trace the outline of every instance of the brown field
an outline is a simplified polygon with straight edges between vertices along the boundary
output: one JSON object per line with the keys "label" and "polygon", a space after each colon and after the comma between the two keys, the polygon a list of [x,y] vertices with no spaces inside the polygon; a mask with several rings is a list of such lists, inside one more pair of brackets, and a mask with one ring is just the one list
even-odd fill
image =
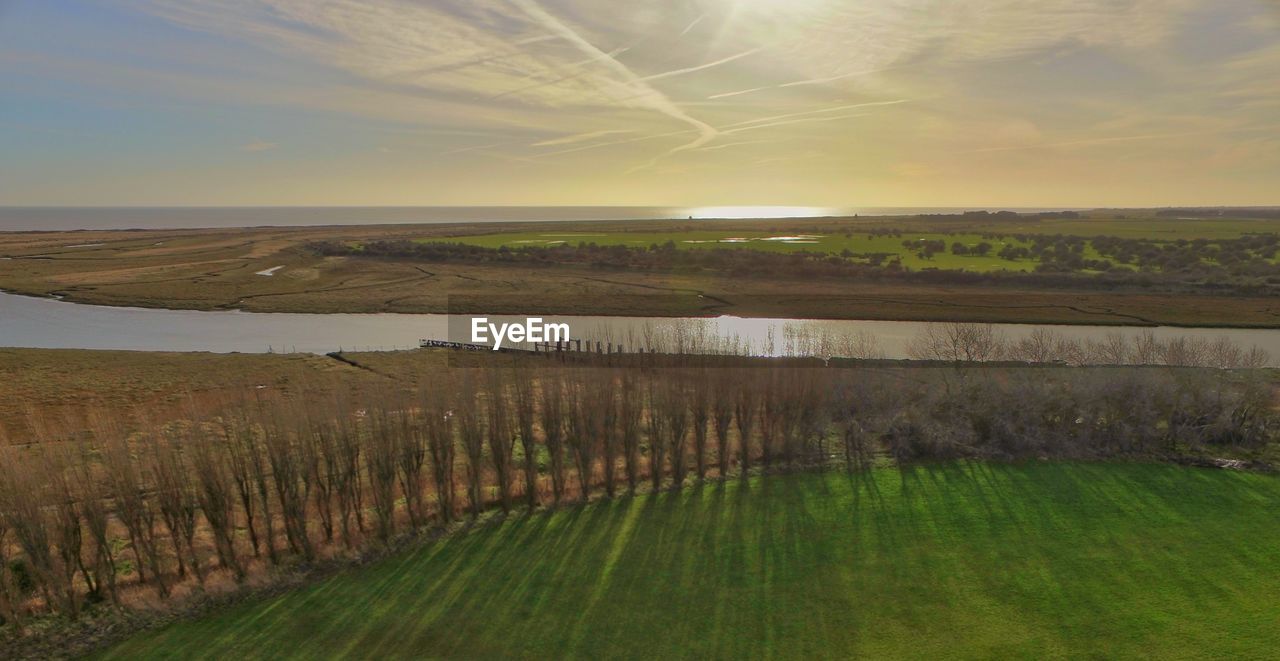
{"label": "brown field", "polygon": [[[160,420],[183,416],[185,407],[206,405],[213,406],[262,390],[272,393],[325,395],[335,387],[361,387],[389,377],[327,357],[310,354],[226,354],[0,348],[0,439],[19,444],[27,442],[35,427],[75,432],[85,425],[84,414],[94,410],[113,411],[137,424],[139,416]],[[404,375],[444,361],[436,351],[396,352],[396,358],[383,360],[378,369],[397,369]]]}
{"label": "brown field", "polygon": [[[483,266],[316,256],[301,248],[304,242],[317,239],[358,240],[443,237],[477,232],[477,225],[386,226],[16,233],[0,234],[0,289],[39,296],[60,295],[73,302],[185,309],[237,309],[266,312],[447,312],[473,312],[661,316],[726,314],[779,317],[1085,324],[1143,324],[1280,327],[1280,302],[1273,298],[1194,295],[1137,290],[1084,291],[991,285],[955,285],[847,280],[805,280],[652,273],[564,266]],[[1237,235],[1266,228],[1252,221],[1116,220],[1099,211],[1100,216],[1068,221],[1028,221],[1000,228],[1004,231],[1094,234],[1118,228],[1129,234],[1144,226],[1148,233],[1167,238]],[[736,229],[842,229],[899,226],[940,226],[937,221],[881,218],[742,221],[698,221]],[[515,223],[483,226],[485,231],[578,230],[675,230],[689,225],[684,221],[640,221],[625,223]],[[968,229],[991,229],[989,222]],[[272,276],[257,274],[278,267]],[[946,228],[961,229],[953,220]]]}

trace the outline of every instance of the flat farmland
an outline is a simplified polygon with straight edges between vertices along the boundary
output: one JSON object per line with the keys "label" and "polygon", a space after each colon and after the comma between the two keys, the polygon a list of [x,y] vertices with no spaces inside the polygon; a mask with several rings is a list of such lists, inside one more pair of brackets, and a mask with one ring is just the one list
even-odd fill
{"label": "flat farmland", "polygon": [[1271,476],[1150,464],[962,463],[875,470],[863,478],[834,473],[771,476],[498,520],[293,592],[139,635],[107,651],[101,658],[409,658],[431,656],[546,658],[754,658],[775,656],[911,658],[1074,657],[1268,657],[1280,642],[1275,594],[1280,588],[1280,480]]}

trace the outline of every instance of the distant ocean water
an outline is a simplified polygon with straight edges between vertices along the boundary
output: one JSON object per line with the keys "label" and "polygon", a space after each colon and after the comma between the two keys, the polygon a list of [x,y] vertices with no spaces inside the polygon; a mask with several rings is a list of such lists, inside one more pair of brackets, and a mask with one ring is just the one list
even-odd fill
{"label": "distant ocean water", "polygon": [[[0,231],[226,228],[230,227],[407,224],[438,224],[458,222],[697,219],[724,218],[796,218],[830,216],[939,214],[978,210],[982,207],[761,207],[553,206],[432,206],[419,207],[0,207]],[[1015,211],[1032,212],[1062,210],[1066,208],[1007,208]]]}

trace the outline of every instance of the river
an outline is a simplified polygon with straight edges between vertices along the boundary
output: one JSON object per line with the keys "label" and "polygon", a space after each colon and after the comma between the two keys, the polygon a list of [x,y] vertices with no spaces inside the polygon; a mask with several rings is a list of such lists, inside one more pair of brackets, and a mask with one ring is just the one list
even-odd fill
{"label": "river", "polygon": [[[324,353],[340,350],[390,350],[416,347],[419,339],[465,340],[470,318],[437,314],[341,314],[255,313],[236,311],[195,311],[87,305],[0,292],[0,346],[11,347],[230,352],[297,352]],[[907,342],[927,328],[927,323],[903,321],[844,321],[723,317],[700,319],[680,318],[547,316],[547,320],[568,324],[575,337],[594,338],[633,349],[662,340],[664,345],[707,346],[734,342],[757,354],[778,355],[797,352],[797,348],[818,338],[872,338],[877,352],[888,358],[907,357]],[[1101,341],[1117,334],[1133,337],[1148,332],[1165,341],[1176,338],[1228,339],[1243,348],[1258,347],[1280,357],[1280,330],[1169,327],[1047,326],[1024,324],[994,324],[997,333],[1013,341],[1029,336],[1038,329],[1049,329],[1065,339]],[[512,320],[495,317],[490,321]]]}

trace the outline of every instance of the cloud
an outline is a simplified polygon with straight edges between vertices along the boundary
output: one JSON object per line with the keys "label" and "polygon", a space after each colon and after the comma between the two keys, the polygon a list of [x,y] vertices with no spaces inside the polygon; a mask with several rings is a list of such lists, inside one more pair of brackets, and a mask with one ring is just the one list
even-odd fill
{"label": "cloud", "polygon": [[[826,184],[848,191],[840,176],[890,172],[909,179],[920,170],[904,164],[933,163],[951,173],[947,155],[980,152],[990,180],[1026,163],[1028,149],[1058,148],[1054,155],[1078,163],[1080,179],[1112,171],[1119,164],[1100,161],[1089,145],[1124,144],[1126,152],[1154,161],[1169,140],[1248,169],[1247,148],[1215,149],[1236,132],[1268,126],[1280,105],[1280,47],[1274,29],[1277,14],[1247,0],[899,0],[888,2],[683,0],[619,3],[579,0],[121,0],[181,29],[215,34],[210,53],[228,43],[267,64],[242,76],[205,62],[189,71],[136,58],[74,63],[79,54],[45,51],[43,60],[7,63],[12,68],[72,71],[132,90],[146,87],[285,113],[329,113],[362,120],[361,129],[393,132],[417,143],[396,153],[423,155],[423,168],[443,163],[458,173],[453,154],[473,154],[514,163],[555,163],[557,176],[618,177],[670,160],[649,177],[690,165],[699,173],[745,167],[754,138],[811,141],[846,159]],[[0,68],[16,55],[0,50]]]}

